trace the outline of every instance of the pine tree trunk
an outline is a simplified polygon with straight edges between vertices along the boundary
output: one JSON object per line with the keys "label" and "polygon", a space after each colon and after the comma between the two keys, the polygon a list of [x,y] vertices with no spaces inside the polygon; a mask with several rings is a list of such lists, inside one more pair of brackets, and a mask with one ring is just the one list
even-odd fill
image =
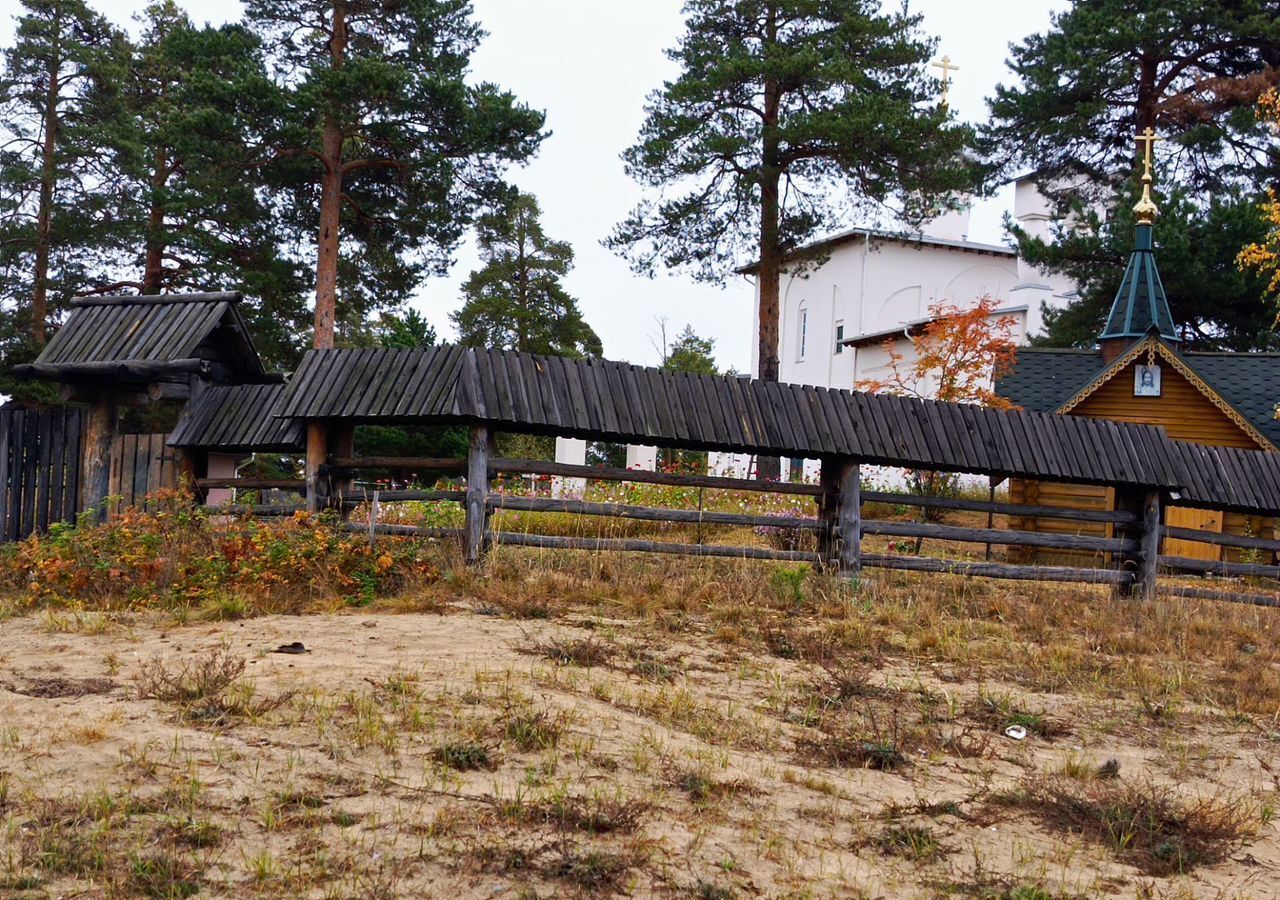
{"label": "pine tree trunk", "polygon": [[151,179],[151,194],[148,215],[142,294],[161,294],[165,288],[163,262],[166,245],[163,234],[165,221],[164,208],[159,196],[166,182],[167,155],[162,148],[156,148],[153,159],[153,173]]}
{"label": "pine tree trunk", "polygon": [[57,176],[56,163],[57,134],[59,125],[58,117],[61,25],[59,13],[55,13],[53,33],[53,53],[47,75],[48,79],[44,115],[44,128],[34,267],[31,315],[31,337],[37,347],[43,347],[46,341],[48,310],[48,290],[52,235],[52,209]]}
{"label": "pine tree trunk", "polygon": [[[764,107],[761,185],[761,206],[758,287],[759,298],[758,353],[759,359],[758,378],[763,381],[778,381],[780,376],[780,287],[781,265],[780,231],[780,146],[778,133],[780,100],[780,88],[775,80],[766,80],[764,90]],[[776,457],[760,457],[757,462],[757,477],[768,480],[779,480],[781,476],[780,460]],[[777,42],[777,11],[771,5],[766,26],[766,48]]]}
{"label": "pine tree trunk", "polygon": [[[335,344],[336,300],[340,237],[340,217],[342,198],[343,171],[342,149],[343,137],[339,124],[327,117],[323,127],[321,151],[323,170],[320,198],[314,348],[331,349]],[[346,21],[346,2],[336,0],[333,5],[332,37],[329,44],[331,63],[335,69],[343,66],[349,38]]]}

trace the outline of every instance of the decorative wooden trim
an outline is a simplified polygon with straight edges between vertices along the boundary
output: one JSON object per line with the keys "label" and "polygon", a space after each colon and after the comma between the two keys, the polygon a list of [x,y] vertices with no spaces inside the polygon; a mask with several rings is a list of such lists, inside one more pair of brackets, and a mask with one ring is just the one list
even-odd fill
{"label": "decorative wooden trim", "polygon": [[1180,356],[1156,336],[1148,336],[1137,343],[1105,369],[1056,410],[1056,414],[1069,414],[1124,369],[1148,352],[1151,347],[1215,406],[1264,450],[1268,452],[1278,452],[1278,448],[1267,438],[1244,416],[1195,372]]}

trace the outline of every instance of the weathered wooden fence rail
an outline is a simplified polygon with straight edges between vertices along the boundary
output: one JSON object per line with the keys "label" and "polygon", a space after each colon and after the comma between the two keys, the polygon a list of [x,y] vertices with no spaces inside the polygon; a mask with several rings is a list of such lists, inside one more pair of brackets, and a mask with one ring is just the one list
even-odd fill
{"label": "weathered wooden fence rail", "polygon": [[[376,498],[375,505],[400,501],[459,502],[466,512],[462,529],[431,529],[379,523],[375,508],[368,527],[371,534],[462,537],[466,558],[474,564],[494,545],[574,550],[639,552],[806,562],[852,577],[865,567],[1010,579],[1110,584],[1125,593],[1152,594],[1161,558],[1153,551],[1162,535],[1159,497],[1130,496],[1124,509],[1106,512],[976,500],[861,491],[859,463],[847,458],[825,460],[819,485],[576,465],[495,457],[488,428],[474,427],[467,458],[424,459],[331,457],[321,471],[328,479],[326,505],[348,512]],[[573,497],[524,496],[494,490],[494,479],[507,475],[536,475],[550,478],[662,485],[686,489],[739,491],[785,495],[815,502],[815,515],[772,515],[588,501]],[[686,526],[792,530],[815,535],[814,549],[788,549],[708,543],[674,542],[628,537],[568,536],[493,529],[491,516],[500,511],[565,514]],[[1098,566],[1019,565],[1003,562],[864,553],[863,538],[870,536],[917,539],[940,543],[1043,548],[1095,555]],[[1048,533],[866,518],[867,508],[876,505],[906,506],[1026,518],[1050,518],[1113,525],[1115,537]],[[359,473],[385,470],[435,472],[466,478],[464,489],[369,491],[352,486]]]}

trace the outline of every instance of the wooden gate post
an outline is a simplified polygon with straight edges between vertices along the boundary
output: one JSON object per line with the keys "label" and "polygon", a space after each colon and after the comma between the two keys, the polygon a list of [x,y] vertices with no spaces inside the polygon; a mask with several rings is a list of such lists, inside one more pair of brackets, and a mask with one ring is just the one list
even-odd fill
{"label": "wooden gate post", "polygon": [[823,460],[820,481],[824,489],[821,499],[821,515],[826,527],[820,536],[819,551],[824,566],[832,566],[839,575],[852,578],[861,575],[861,499],[860,466],[855,460],[845,457]]}
{"label": "wooden gate post", "polygon": [[323,480],[320,474],[320,468],[327,462],[328,448],[328,428],[325,422],[313,421],[307,423],[305,478],[306,488],[306,510],[311,513],[316,513],[324,508],[325,495]]}
{"label": "wooden gate post", "polygon": [[487,548],[488,538],[488,513],[490,436],[487,426],[478,425],[471,428],[470,435],[465,506],[465,562],[473,566],[479,564]]}
{"label": "wooden gate post", "polygon": [[1164,504],[1163,494],[1155,489],[1136,491],[1117,491],[1117,509],[1133,513],[1137,518],[1136,524],[1124,526],[1122,535],[1135,541],[1138,545],[1135,552],[1117,555],[1118,567],[1131,573],[1132,579],[1117,585],[1116,592],[1118,596],[1151,600],[1155,599],[1159,567],[1159,552],[1162,535]]}
{"label": "wooden gate post", "polygon": [[[334,426],[331,447],[332,455],[344,459],[354,457],[355,424],[341,421]],[[339,480],[331,482],[334,494],[333,501],[337,507],[341,521],[345,522],[349,519],[350,511],[345,502],[353,495],[354,478],[344,477]]]}
{"label": "wooden gate post", "polygon": [[98,520],[106,519],[106,501],[110,488],[111,449],[118,427],[118,404],[116,396],[110,392],[102,392],[94,398],[88,410],[85,421],[83,464],[81,479],[81,511],[95,510]]}

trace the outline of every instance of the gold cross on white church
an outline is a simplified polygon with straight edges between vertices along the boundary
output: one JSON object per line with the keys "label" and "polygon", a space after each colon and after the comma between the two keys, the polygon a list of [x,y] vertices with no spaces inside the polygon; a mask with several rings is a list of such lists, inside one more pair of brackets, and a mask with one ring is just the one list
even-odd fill
{"label": "gold cross on white church", "polygon": [[941,70],[941,105],[945,108],[949,108],[949,89],[952,81],[950,73],[959,71],[960,67],[953,65],[949,55],[944,55],[941,59],[932,63],[932,67]]}

